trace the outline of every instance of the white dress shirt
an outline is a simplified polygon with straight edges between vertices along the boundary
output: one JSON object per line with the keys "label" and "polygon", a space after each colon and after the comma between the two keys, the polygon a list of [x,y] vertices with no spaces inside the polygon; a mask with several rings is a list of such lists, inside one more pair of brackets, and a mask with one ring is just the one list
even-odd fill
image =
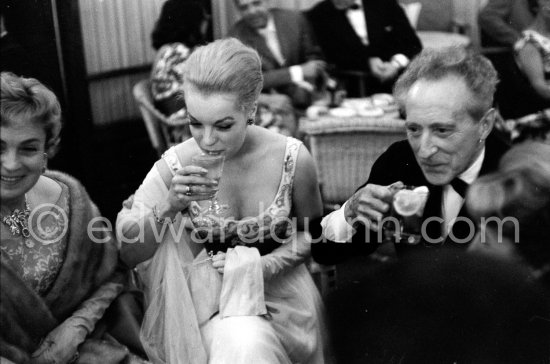
{"label": "white dress shirt", "polygon": [[[347,222],[344,213],[347,201],[341,208],[324,217],[321,223],[324,236],[329,240],[337,242],[350,242],[355,230]],[[443,227],[444,236],[446,236],[452,227],[452,223],[457,216],[463,204],[464,200],[449,184],[443,187],[442,205],[441,208],[444,220]],[[467,170],[460,174],[458,177],[470,185],[478,176],[485,156],[485,148],[483,148],[480,154]]]}
{"label": "white dress shirt", "polygon": [[[358,0],[354,3],[359,7],[356,9],[352,9],[350,8],[346,10],[346,15],[355,32],[361,40],[364,45],[367,46],[369,45],[368,33],[364,10],[362,9],[362,1]],[[401,54],[396,54],[392,56],[390,61],[398,70],[403,69],[411,62],[405,55]]]}
{"label": "white dress shirt", "polygon": [[[449,183],[443,187],[442,208],[441,206],[442,216],[444,220],[443,227],[443,236],[447,236],[453,224],[454,220],[458,215],[463,204],[464,200],[453,188]],[[481,152],[474,162],[470,166],[469,168],[457,177],[468,184],[470,184],[478,177],[485,154],[485,148],[483,148]]]}
{"label": "white dress shirt", "polygon": [[281,65],[285,65],[285,60],[281,50],[280,43],[277,34],[277,32],[273,18],[270,14],[265,28],[257,29],[258,33],[263,36],[266,41],[268,47],[277,61]]}
{"label": "white dress shirt", "polygon": [[355,4],[359,7],[356,9],[350,9],[352,8],[346,10],[346,15],[348,19],[354,30],[361,40],[365,46],[369,44],[369,43],[365,16],[362,7],[361,1],[356,1]]}

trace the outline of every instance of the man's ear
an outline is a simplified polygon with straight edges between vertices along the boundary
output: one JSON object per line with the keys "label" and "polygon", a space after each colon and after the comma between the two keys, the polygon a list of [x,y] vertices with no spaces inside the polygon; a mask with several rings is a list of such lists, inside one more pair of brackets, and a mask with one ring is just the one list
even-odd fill
{"label": "man's ear", "polygon": [[492,130],[498,118],[502,118],[499,113],[495,108],[492,108],[487,111],[485,115],[480,122],[480,127],[481,139],[486,139]]}

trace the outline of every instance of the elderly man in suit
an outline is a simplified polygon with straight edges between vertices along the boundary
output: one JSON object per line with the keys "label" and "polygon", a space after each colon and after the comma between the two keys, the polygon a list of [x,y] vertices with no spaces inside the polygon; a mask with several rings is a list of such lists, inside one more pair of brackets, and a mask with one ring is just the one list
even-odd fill
{"label": "elderly man in suit", "polygon": [[311,24],[314,34],[320,45],[328,62],[341,71],[364,71],[370,75],[365,84],[368,93],[381,92],[391,92],[391,88],[400,72],[407,66],[411,58],[415,56],[422,48],[420,41],[399,4],[394,0],[323,0],[305,13]]}
{"label": "elderly man in suit", "polygon": [[230,30],[229,35],[238,38],[244,43],[256,49],[261,56],[264,75],[264,92],[275,91],[289,96],[294,106],[300,108],[309,106],[311,99],[311,92],[318,82],[322,82],[325,75],[325,63],[321,58],[320,48],[313,41],[307,21],[299,11],[275,8],[268,8],[268,0],[235,0],[236,5],[242,17]]}
{"label": "elderly man in suit", "polygon": [[[338,210],[325,217],[321,224],[324,235],[330,242],[313,244],[312,251],[314,259],[321,263],[330,264],[336,263],[348,256],[372,253],[378,246],[380,223],[389,211],[393,193],[389,185],[396,183],[413,186],[427,186],[429,194],[422,218],[422,241],[411,244],[404,241],[394,244],[398,255],[402,256],[411,251],[426,248],[436,249],[453,246],[465,246],[475,233],[476,224],[469,221],[467,211],[463,208],[464,194],[468,184],[480,176],[495,170],[501,157],[508,147],[490,135],[495,121],[496,113],[492,106],[497,79],[497,74],[490,62],[484,57],[462,48],[449,48],[441,50],[425,50],[415,58],[396,83],[395,95],[406,116],[407,139],[393,144],[375,161],[367,182]],[[314,238],[320,233],[313,230]],[[314,228],[320,225],[312,224]]]}

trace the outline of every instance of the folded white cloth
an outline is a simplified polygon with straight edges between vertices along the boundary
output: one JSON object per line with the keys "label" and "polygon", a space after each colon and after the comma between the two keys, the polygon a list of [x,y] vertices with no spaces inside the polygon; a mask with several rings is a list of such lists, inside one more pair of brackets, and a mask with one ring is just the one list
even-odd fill
{"label": "folded white cloth", "polygon": [[220,313],[222,318],[233,316],[252,316],[265,315],[267,311],[264,298],[264,282],[261,259],[260,255],[257,249],[252,249],[241,246],[236,246],[235,248],[229,249],[226,254],[226,260],[224,270],[224,276],[220,300]]}

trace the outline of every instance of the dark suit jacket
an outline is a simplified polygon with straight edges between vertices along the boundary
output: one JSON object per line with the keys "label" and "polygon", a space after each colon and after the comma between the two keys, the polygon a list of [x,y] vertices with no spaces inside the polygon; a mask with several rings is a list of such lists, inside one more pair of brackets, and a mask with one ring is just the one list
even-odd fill
{"label": "dark suit jacket", "polygon": [[165,44],[177,42],[182,43],[191,48],[209,42],[213,40],[212,27],[210,20],[205,33],[201,31],[202,23],[211,12],[211,6],[210,1],[200,0],[167,0],[163,5],[160,15],[151,34],[152,45],[156,50]]}
{"label": "dark suit jacket", "polygon": [[344,11],[340,11],[335,8],[330,0],[326,0],[319,3],[307,12],[306,15],[312,27],[315,36],[321,47],[328,62],[335,65],[338,70],[362,70],[369,71],[368,61],[369,57],[379,57],[387,62],[393,55],[401,53],[410,58],[414,57],[422,48],[420,41],[410,24],[403,10],[395,0],[363,0],[363,7],[366,20],[369,45],[365,46],[355,32]]}
{"label": "dark suit jacket", "polygon": [[[431,185],[426,179],[416,160],[411,147],[407,140],[393,143],[376,161],[373,166],[368,181],[361,188],[367,184],[388,185],[401,180],[406,185],[420,186],[424,185],[429,188],[430,194],[424,210],[423,221],[430,217],[441,217],[442,186]],[[324,264],[332,264],[337,263],[348,257],[360,254],[370,254],[378,248],[377,234],[366,232],[364,226],[361,224],[350,243],[339,243],[331,242],[312,244],[312,257],[318,262]],[[421,242],[417,245],[408,245],[405,241],[395,245],[399,256],[420,248],[437,249],[443,246],[465,246],[460,240],[467,238],[471,230],[465,223],[458,221],[453,226],[453,234],[459,241],[455,243],[450,234],[444,242],[438,245]],[[480,172],[480,176],[497,170],[499,160],[509,147],[496,138],[492,136],[487,139],[484,159]],[[427,226],[427,232],[430,238],[436,239],[441,237],[441,226],[436,222],[430,222]],[[313,237],[320,237],[320,227],[318,223],[312,222]],[[468,217],[467,211],[463,205],[458,216]],[[366,243],[366,237],[371,239]]]}
{"label": "dark suit jacket", "polygon": [[255,29],[249,28],[243,20],[237,22],[229,32],[229,36],[235,37],[258,51],[262,61],[262,68],[264,76],[264,89],[279,88],[279,91],[288,94],[288,90],[283,89],[291,84],[291,78],[288,67],[295,65],[299,65],[309,60],[322,59],[320,49],[313,41],[307,21],[299,11],[275,8],[270,10],[273,17],[282,54],[285,59],[285,63],[280,65],[268,47],[263,36],[258,33]]}

